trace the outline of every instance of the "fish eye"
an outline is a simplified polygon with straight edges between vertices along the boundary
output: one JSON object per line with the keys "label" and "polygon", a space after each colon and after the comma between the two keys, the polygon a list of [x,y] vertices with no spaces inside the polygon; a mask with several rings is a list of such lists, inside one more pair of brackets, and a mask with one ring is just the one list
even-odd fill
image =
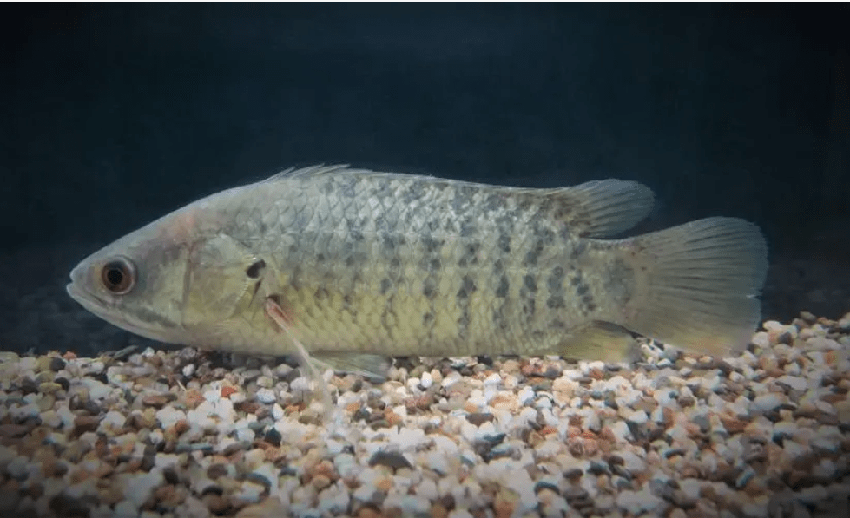
{"label": "fish eye", "polygon": [[120,295],[126,294],[131,290],[135,283],[136,274],[134,265],[129,259],[122,257],[118,257],[103,265],[101,272],[101,280],[105,288],[112,293]]}

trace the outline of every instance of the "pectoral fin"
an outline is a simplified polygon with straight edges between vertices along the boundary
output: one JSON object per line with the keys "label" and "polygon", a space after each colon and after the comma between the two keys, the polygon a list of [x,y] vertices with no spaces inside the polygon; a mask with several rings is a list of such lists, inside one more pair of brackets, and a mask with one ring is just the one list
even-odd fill
{"label": "pectoral fin", "polygon": [[324,369],[331,369],[359,375],[369,378],[386,379],[391,363],[391,359],[380,355],[349,353],[334,353],[330,354],[314,353],[312,360],[317,367]]}

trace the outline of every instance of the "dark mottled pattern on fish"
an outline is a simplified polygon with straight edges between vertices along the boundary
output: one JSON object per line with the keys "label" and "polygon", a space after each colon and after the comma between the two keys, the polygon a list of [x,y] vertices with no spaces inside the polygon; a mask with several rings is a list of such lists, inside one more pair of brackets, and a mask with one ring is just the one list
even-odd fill
{"label": "dark mottled pattern on fish", "polygon": [[[507,345],[550,320],[547,310],[565,308],[564,267],[565,251],[575,249],[559,220],[569,212],[548,198],[538,199],[532,193],[515,195],[471,184],[387,174],[362,175],[339,174],[290,180],[288,188],[302,191],[294,200],[303,200],[302,204],[279,204],[279,221],[285,221],[284,238],[268,245],[279,249],[278,270],[290,270],[285,297],[294,307],[304,303],[303,286],[333,278],[333,290],[348,294],[350,301],[339,309],[362,322],[364,305],[352,301],[372,292],[381,297],[380,307],[367,310],[376,311],[387,340],[400,340],[391,329],[397,325],[397,307],[419,298],[421,332],[410,340],[435,339],[435,334],[453,335],[455,347],[484,339]],[[305,278],[305,269],[288,263],[311,266],[310,279]],[[312,312],[318,317],[322,310],[314,308]],[[494,328],[500,332],[498,337],[491,336]]]}

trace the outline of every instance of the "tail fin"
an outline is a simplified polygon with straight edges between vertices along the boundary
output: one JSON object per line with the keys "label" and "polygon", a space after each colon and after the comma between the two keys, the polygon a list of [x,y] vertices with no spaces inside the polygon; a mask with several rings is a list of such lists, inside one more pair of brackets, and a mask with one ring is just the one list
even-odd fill
{"label": "tail fin", "polygon": [[716,217],[696,221],[659,232],[644,235],[625,241],[626,245],[622,250],[628,253],[627,261],[635,267],[637,285],[634,295],[627,305],[624,320],[618,323],[636,332],[691,351],[720,356],[746,346],[760,320],[760,302],[758,296],[765,280],[767,268],[767,245],[758,227],[740,219]]}

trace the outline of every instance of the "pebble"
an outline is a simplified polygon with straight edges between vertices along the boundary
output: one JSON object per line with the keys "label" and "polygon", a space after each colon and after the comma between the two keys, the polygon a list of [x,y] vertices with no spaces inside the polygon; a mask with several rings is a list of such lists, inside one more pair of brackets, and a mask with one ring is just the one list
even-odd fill
{"label": "pebble", "polygon": [[681,353],[673,348],[645,342],[642,361],[628,369],[599,362],[571,363],[555,358],[419,360],[398,364],[383,385],[354,376],[325,375],[325,382],[336,387],[334,406],[328,413],[314,401],[311,381],[284,363],[271,367],[251,357],[244,366],[218,367],[192,349],[172,352],[146,350],[123,361],[51,356],[0,356],[0,453],[0,508],[14,504],[12,512],[51,513],[51,502],[96,518],[116,515],[208,518],[219,514],[249,518],[292,512],[296,516],[484,516],[614,516],[663,514],[674,518],[717,514],[717,509],[735,509],[734,516],[764,516],[782,484],[800,510],[849,491],[847,453],[850,449],[850,363],[839,354],[850,341],[850,326],[811,317],[790,325],[769,321],[753,339],[756,348],[721,360]]}
{"label": "pebble", "polygon": [[752,408],[758,412],[767,412],[772,411],[779,407],[783,402],[781,398],[776,394],[770,393],[757,396],[752,400]]}
{"label": "pebble", "polygon": [[255,396],[256,399],[259,403],[268,404],[274,403],[277,399],[274,391],[268,388],[263,388],[256,391]]}

